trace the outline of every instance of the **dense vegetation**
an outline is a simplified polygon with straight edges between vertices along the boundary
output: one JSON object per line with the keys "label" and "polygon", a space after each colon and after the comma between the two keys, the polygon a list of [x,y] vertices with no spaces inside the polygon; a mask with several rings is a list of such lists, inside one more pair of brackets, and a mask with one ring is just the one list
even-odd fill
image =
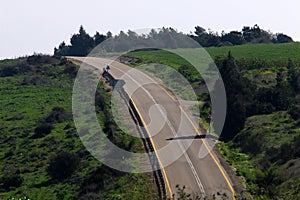
{"label": "dense vegetation", "polygon": [[[226,143],[220,143],[219,148],[220,153],[236,168],[236,173],[247,188],[246,193],[256,199],[299,199],[300,183],[299,159],[300,153],[298,148],[300,144],[300,60],[299,56],[300,50],[298,42],[289,44],[248,45],[214,48],[208,48],[208,52],[213,56],[222,76],[225,86],[227,98],[227,115],[224,128],[220,137]],[[138,63],[132,63],[133,66],[151,62],[158,63],[173,67],[178,70],[183,68],[188,70],[181,70],[182,74],[193,84],[197,76],[189,64],[176,55],[169,52],[159,51],[141,51],[139,52],[130,52],[126,56],[140,59]],[[201,94],[199,98],[209,103],[209,96]],[[234,54],[227,51],[231,49],[238,55],[236,60]],[[190,48],[184,51],[192,51]],[[200,80],[199,84],[204,84]]]}
{"label": "dense vegetation", "polygon": [[[155,187],[152,183],[152,174],[130,174],[117,171],[107,167],[92,157],[82,144],[73,123],[71,108],[73,83],[78,67],[65,59],[58,59],[50,56],[34,55],[29,57],[12,60],[6,60],[0,61],[0,143],[0,199],[24,198],[35,199],[104,199],[154,199],[158,196]],[[100,82],[96,95],[98,119],[104,125],[108,135],[114,135],[112,141],[125,149],[132,151],[144,151],[141,141],[124,133],[118,129],[111,119],[110,104],[110,91]]]}
{"label": "dense vegetation", "polygon": [[180,48],[194,48],[200,46],[194,46],[196,45],[185,38],[190,37],[204,47],[212,47],[227,46],[247,44],[270,43],[288,43],[293,42],[292,38],[282,33],[273,34],[269,31],[262,30],[257,24],[252,27],[244,26],[242,31],[231,31],[228,33],[222,32],[220,36],[217,32],[209,31],[208,32],[203,28],[196,25],[194,34],[185,34],[177,32],[174,28],[163,28],[158,31],[152,29],[149,34],[140,35],[130,30],[126,33],[122,30],[118,35],[112,36],[111,31],[104,35],[97,32],[93,37],[89,35],[81,25],[78,34],[73,34],[70,40],[70,45],[66,45],[63,41],[59,46],[60,47],[54,49],[54,56],[86,56],[98,45],[110,37],[113,41],[105,50],[109,52],[122,52],[127,51],[133,47],[137,48],[150,47],[162,49],[163,48],[169,48],[173,49]]}
{"label": "dense vegetation", "polygon": [[212,31],[207,32],[205,29],[199,26],[195,27],[195,35],[188,35],[195,40],[204,47],[217,46],[225,46],[240,45],[248,43],[254,44],[261,43],[288,43],[293,42],[292,38],[282,33],[273,34],[269,31],[262,30],[257,24],[252,27],[244,26],[242,31],[230,31],[228,34],[222,31],[221,35]]}

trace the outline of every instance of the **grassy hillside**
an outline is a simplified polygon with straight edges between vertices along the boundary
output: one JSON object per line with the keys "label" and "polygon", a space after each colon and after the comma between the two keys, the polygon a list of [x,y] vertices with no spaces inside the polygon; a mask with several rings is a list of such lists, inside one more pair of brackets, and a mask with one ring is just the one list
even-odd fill
{"label": "grassy hillside", "polygon": [[[252,81],[261,86],[268,85],[275,85],[274,81],[276,77],[276,73],[280,71],[286,71],[286,66],[289,59],[293,61],[295,64],[300,66],[300,43],[288,43],[284,44],[252,44],[218,47],[210,47],[205,49],[212,59],[216,60],[218,58],[226,57],[230,50],[236,61],[240,71],[248,78]],[[151,50],[149,51],[139,51],[126,53],[126,56],[139,59],[139,62],[129,62],[130,65],[137,66],[144,64],[155,63],[161,64],[172,67],[177,70],[189,80],[196,79],[198,82],[192,81],[192,85],[196,91],[202,90],[196,86],[203,83],[202,79],[199,74],[194,72],[194,70],[187,61],[177,55],[167,51],[159,50]],[[192,49],[178,49],[175,51],[180,51],[189,53],[195,51]]]}
{"label": "grassy hillside", "polygon": [[250,192],[255,199],[287,199],[291,200],[300,198],[300,158],[299,160],[300,153],[299,149],[300,141],[300,121],[293,120],[287,112],[282,111],[270,114],[253,116],[248,118],[244,128],[234,139],[234,140],[226,144],[222,143],[219,146],[219,151],[228,161],[232,165],[237,169],[236,173],[247,187],[249,194]]}
{"label": "grassy hillside", "polygon": [[[205,48],[209,55],[214,59],[219,56],[227,56],[229,50],[233,54],[236,60],[260,60],[278,62],[285,62],[290,59],[296,62],[300,62],[300,43],[287,43],[285,44],[251,44],[231,46],[213,47]],[[145,63],[150,62],[155,63],[159,63],[171,66],[177,68],[181,65],[187,64],[184,60],[173,54],[160,50],[155,50],[151,51],[143,51],[131,52],[126,55],[137,58],[141,59]],[[185,52],[193,51],[193,49],[181,49],[181,51],[187,51]]]}
{"label": "grassy hillside", "polygon": [[[64,59],[58,59],[47,56],[34,55],[27,58],[0,61],[0,183],[0,200],[26,197],[34,200],[61,199],[139,199],[143,198],[150,199],[157,199],[157,193],[152,183],[152,174],[129,174],[116,171],[103,165],[89,154],[81,142],[73,123],[71,107],[73,83],[78,67]],[[128,150],[137,151],[143,149],[141,141],[130,137],[125,137],[121,131],[117,129],[115,133],[116,138],[121,137],[115,142],[128,148]],[[97,92],[98,98],[105,102],[98,103],[104,107],[110,104],[110,92],[105,89],[104,85],[100,84]],[[111,117],[109,113],[105,113],[110,107],[102,108],[97,108],[99,121],[106,122]],[[128,147],[128,143],[132,144]]]}
{"label": "grassy hillside", "polygon": [[[300,154],[299,150],[300,140],[300,128],[299,107],[300,97],[299,93],[300,83],[299,75],[300,71],[300,43],[293,43],[289,44],[265,44],[247,45],[224,47],[217,47],[205,48],[208,52],[215,60],[218,66],[226,72],[227,67],[234,66],[230,69],[239,69],[235,72],[242,77],[236,85],[242,86],[242,80],[247,80],[247,86],[251,86],[252,90],[247,92],[247,97],[251,97],[248,103],[245,99],[241,105],[247,108],[247,117],[242,129],[229,143],[221,143],[217,146],[219,151],[236,170],[236,174],[247,189],[244,196],[256,199],[299,199],[300,189]],[[156,51],[145,51],[131,52],[127,54],[130,57],[139,58],[138,62],[130,63],[135,66],[145,63],[160,63],[175,68],[190,81],[193,86],[203,84],[199,78],[197,80],[197,74],[193,68],[187,63],[176,55],[162,50]],[[223,65],[230,60],[226,56],[230,50],[235,60],[232,65]],[[193,49],[180,49],[180,51],[190,52]],[[237,102],[242,100],[236,96],[233,102]],[[205,94],[201,100],[209,100]],[[235,116],[240,117],[241,113],[235,113]],[[196,90],[201,97],[201,90]],[[226,80],[230,80],[230,74]],[[206,116],[201,110],[202,116]],[[291,84],[292,76],[294,82]],[[247,107],[247,104],[252,106]]]}
{"label": "grassy hillside", "polygon": [[211,55],[212,58],[215,58],[217,56],[225,56],[227,55],[230,50],[234,56],[236,60],[245,59],[257,59],[269,61],[276,61],[285,62],[289,59],[291,59],[295,61],[300,61],[300,43],[287,43],[283,44],[251,44],[232,46],[214,47],[206,48],[207,52]]}

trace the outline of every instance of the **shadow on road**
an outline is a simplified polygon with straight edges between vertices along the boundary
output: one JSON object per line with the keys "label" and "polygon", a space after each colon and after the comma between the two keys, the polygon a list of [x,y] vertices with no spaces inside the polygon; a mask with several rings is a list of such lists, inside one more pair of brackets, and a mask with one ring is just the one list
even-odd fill
{"label": "shadow on road", "polygon": [[165,180],[161,170],[160,164],[159,164],[156,153],[155,152],[149,136],[148,133],[144,127],[144,125],[135,107],[132,102],[132,100],[127,93],[124,88],[124,86],[126,83],[124,80],[120,79],[116,79],[107,71],[111,68],[108,66],[108,67],[103,69],[103,71],[102,75],[109,83],[109,85],[113,87],[113,89],[117,91],[124,102],[128,108],[130,114],[132,118],[132,119],[136,125],[136,128],[140,135],[144,146],[145,150],[148,154],[152,169],[154,180],[157,186],[157,188],[160,199],[166,199],[166,193]]}
{"label": "shadow on road", "polygon": [[218,137],[212,135],[202,134],[204,135],[200,135],[184,136],[171,138],[165,139],[168,140],[177,140],[192,139],[214,139],[218,140]]}

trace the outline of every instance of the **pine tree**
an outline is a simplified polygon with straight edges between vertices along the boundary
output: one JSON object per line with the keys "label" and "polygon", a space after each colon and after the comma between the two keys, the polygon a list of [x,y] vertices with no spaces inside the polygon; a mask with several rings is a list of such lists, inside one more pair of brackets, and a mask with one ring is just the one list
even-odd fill
{"label": "pine tree", "polygon": [[[221,60],[217,61],[217,65],[221,74],[224,84],[226,92],[227,100],[227,110],[225,122],[222,132],[221,137],[226,141],[230,140],[240,131],[241,131],[244,126],[245,121],[247,116],[247,108],[249,105],[251,97],[252,99],[251,90],[251,84],[244,78],[242,76],[233,57],[229,51],[227,58],[225,60]],[[216,85],[215,88],[219,86]],[[217,96],[214,98],[218,98]]]}
{"label": "pine tree", "polygon": [[91,51],[94,46],[94,39],[86,33],[85,28],[84,30],[83,26],[80,26],[79,33],[80,34],[74,34],[71,39],[71,43],[70,54],[76,56],[85,56]]}
{"label": "pine tree", "polygon": [[292,61],[293,60],[289,60],[288,62],[287,69],[288,69],[287,78],[288,82],[292,88],[294,93],[298,93],[300,90],[300,73],[299,69],[297,69],[295,65]]}

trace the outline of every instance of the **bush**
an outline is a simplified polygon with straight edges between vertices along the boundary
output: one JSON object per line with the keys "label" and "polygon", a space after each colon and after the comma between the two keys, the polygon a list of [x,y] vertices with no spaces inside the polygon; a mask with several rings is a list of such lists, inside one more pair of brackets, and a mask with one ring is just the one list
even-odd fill
{"label": "bush", "polygon": [[291,116],[293,120],[294,119],[296,121],[300,119],[300,93],[299,93],[297,94],[296,94],[291,103],[289,106],[288,112]]}
{"label": "bush", "polygon": [[113,180],[112,178],[120,177],[124,175],[124,172],[119,172],[121,171],[114,170],[104,165],[100,166],[98,166],[90,171],[81,184],[80,188],[77,195],[77,199],[84,199],[84,196],[87,200],[90,195],[99,194],[99,192],[105,188],[105,184],[106,185],[110,183],[108,182]]}
{"label": "bush", "polygon": [[300,105],[293,104],[289,109],[288,112],[294,120],[296,120],[300,119]]}
{"label": "bush", "polygon": [[34,133],[35,133],[32,137],[33,139],[38,138],[44,137],[45,135],[50,134],[53,128],[54,128],[51,124],[47,123],[44,123],[39,125],[34,129]]}
{"label": "bush", "polygon": [[105,107],[105,100],[102,94],[98,91],[96,91],[95,100],[96,107],[97,106],[99,107],[101,111],[104,111]]}
{"label": "bush", "polygon": [[14,75],[18,74],[18,72],[16,68],[11,68],[13,67],[5,66],[7,67],[3,67],[0,72],[0,77],[14,76]]}
{"label": "bush", "polygon": [[28,76],[24,77],[23,82],[22,80],[21,85],[38,85],[51,83],[51,79],[44,77],[37,76],[33,75],[35,76]]}
{"label": "bush", "polygon": [[76,67],[76,65],[75,65],[69,61],[68,61],[64,64],[66,64],[66,66],[64,70],[63,69],[63,74],[68,74],[71,76],[69,77],[75,78],[77,74],[77,70],[78,71]]}
{"label": "bush", "polygon": [[45,117],[45,121],[50,123],[55,122],[62,122],[70,118],[70,114],[67,113],[64,108],[60,107],[54,107],[50,113]]}
{"label": "bush", "polygon": [[0,77],[4,77],[13,76],[21,74],[25,74],[26,73],[34,71],[32,70],[34,69],[23,60],[19,60],[14,63],[3,64],[2,62],[0,65]]}
{"label": "bush", "polygon": [[18,187],[22,184],[23,180],[23,178],[18,174],[14,174],[10,175],[5,175],[5,176],[1,178],[2,186],[5,190],[9,190],[11,186],[12,187]]}
{"label": "bush", "polygon": [[53,57],[46,55],[38,54],[34,54],[36,55],[29,56],[27,59],[27,63],[31,65],[50,64],[55,64],[57,61],[57,59]]}
{"label": "bush", "polygon": [[55,156],[50,159],[50,161],[49,165],[47,169],[48,174],[54,179],[60,180],[64,179],[68,177],[74,172],[77,167],[79,163],[79,159],[78,155],[73,153],[67,152],[60,152]]}

